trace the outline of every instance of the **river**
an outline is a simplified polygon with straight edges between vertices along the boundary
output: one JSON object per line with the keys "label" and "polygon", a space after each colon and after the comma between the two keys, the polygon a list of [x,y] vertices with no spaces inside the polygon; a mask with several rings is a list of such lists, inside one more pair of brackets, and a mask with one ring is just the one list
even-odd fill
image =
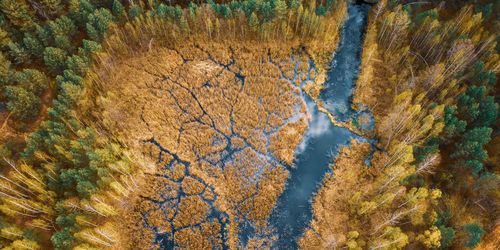
{"label": "river", "polygon": [[[297,148],[294,163],[295,167],[290,170],[290,176],[285,190],[279,198],[270,218],[271,225],[275,228],[279,238],[272,248],[285,249],[298,249],[297,239],[302,236],[312,217],[311,201],[331,163],[341,145],[348,145],[349,141],[354,138],[363,141],[367,140],[351,132],[346,128],[337,127],[332,124],[326,114],[318,111],[315,104],[309,97],[304,96],[312,119],[301,143]],[[325,90],[320,94],[320,98],[325,104],[325,108],[333,114],[341,121],[357,115],[351,107],[351,102],[354,85],[360,70],[361,56],[364,32],[367,20],[367,15],[370,5],[366,4],[348,6],[348,16],[341,33],[341,40],[327,73],[327,80],[324,84]]]}

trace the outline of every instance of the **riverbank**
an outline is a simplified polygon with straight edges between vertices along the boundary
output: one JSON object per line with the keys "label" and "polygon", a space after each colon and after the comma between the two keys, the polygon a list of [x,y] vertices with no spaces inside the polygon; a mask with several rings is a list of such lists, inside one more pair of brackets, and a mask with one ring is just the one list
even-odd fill
{"label": "riverbank", "polygon": [[[330,64],[324,69],[320,67],[315,69],[318,73],[312,81],[306,81],[306,85],[300,86],[308,96],[304,96],[309,111],[312,117],[303,139],[296,151],[295,168],[290,171],[290,177],[285,190],[279,198],[276,206],[270,218],[270,224],[276,229],[278,238],[272,246],[281,249],[297,249],[299,239],[304,233],[313,217],[311,201],[328,173],[339,150],[349,145],[351,141],[365,141],[371,137],[371,130],[356,127],[353,122],[356,112],[348,107],[342,115],[339,111],[338,105],[350,106],[351,99],[361,60],[361,54],[364,31],[369,5],[349,5],[348,10],[348,18],[345,22],[341,34],[341,41]],[[349,120],[344,118],[352,116]],[[345,119],[340,120],[338,116]]]}

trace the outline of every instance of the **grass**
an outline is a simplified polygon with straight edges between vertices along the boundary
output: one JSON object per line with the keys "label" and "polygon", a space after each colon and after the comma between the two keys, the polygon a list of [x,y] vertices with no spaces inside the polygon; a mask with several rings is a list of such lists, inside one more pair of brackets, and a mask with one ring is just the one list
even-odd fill
{"label": "grass", "polygon": [[[159,235],[166,235],[178,247],[196,248],[201,247],[210,248],[222,245],[222,236],[225,231],[225,245],[236,248],[239,243],[237,224],[248,220],[257,228],[262,231],[278,197],[283,191],[289,168],[293,163],[294,151],[307,127],[309,115],[301,96],[300,82],[309,75],[321,76],[309,67],[310,56],[300,46],[298,42],[274,42],[254,44],[250,42],[225,41],[221,42],[188,42],[171,48],[161,47],[149,50],[140,55],[127,58],[102,57],[90,79],[96,88],[86,94],[96,96],[94,110],[82,110],[87,113],[100,112],[103,125],[134,152],[148,158],[157,165],[147,173],[132,217],[121,224],[132,239],[127,244],[158,245]],[[137,227],[143,227],[148,236],[133,234]],[[256,244],[262,240],[252,239],[249,246]],[[213,211],[217,212],[218,216],[212,217]]]}

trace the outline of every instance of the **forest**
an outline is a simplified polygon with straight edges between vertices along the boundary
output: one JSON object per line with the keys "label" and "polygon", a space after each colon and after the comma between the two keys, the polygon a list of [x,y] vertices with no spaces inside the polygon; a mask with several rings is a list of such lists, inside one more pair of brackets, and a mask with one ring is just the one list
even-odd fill
{"label": "forest", "polygon": [[[499,117],[500,29],[500,0],[442,1],[382,0],[375,1],[317,0],[171,1],[167,0],[0,0],[0,247],[10,249],[282,249],[277,243],[280,235],[270,219],[297,166],[297,152],[314,118],[311,105],[327,115],[334,126],[345,128],[366,140],[353,139],[332,156],[330,165],[309,201],[311,217],[294,241],[300,249],[498,249],[500,245],[500,121]],[[349,108],[355,111],[369,110],[374,120],[373,129],[361,128],[362,118],[352,116],[344,122],[327,109],[321,98],[336,49],[349,43],[340,35],[350,7],[361,4],[369,5],[358,71]]]}

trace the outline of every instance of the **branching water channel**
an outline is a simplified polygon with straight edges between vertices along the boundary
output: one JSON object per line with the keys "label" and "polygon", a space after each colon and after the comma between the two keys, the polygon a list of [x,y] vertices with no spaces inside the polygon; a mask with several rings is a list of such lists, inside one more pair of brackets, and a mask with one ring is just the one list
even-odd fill
{"label": "branching water channel", "polygon": [[[308,81],[314,80],[315,71],[313,63],[294,56],[288,65],[272,61],[271,53],[267,52],[267,58],[260,62],[262,66],[261,76],[249,74],[245,79],[238,72],[232,73],[232,69],[236,61],[245,59],[232,56],[230,65],[221,64],[210,55],[203,61],[189,62],[180,57],[177,73],[154,74],[146,70],[145,74],[152,77],[144,87],[157,94],[144,102],[142,112],[138,113],[142,125],[148,129],[148,136],[141,140],[147,147],[151,147],[151,154],[158,154],[158,164],[165,166],[151,178],[152,191],[143,197],[144,203],[140,211],[140,221],[148,231],[153,243],[163,249],[192,246],[191,242],[203,239],[199,246],[212,246],[218,249],[228,247],[229,211],[235,211],[234,217],[238,219],[238,246],[245,246],[250,238],[270,238],[264,245],[272,248],[283,249],[297,249],[297,240],[308,226],[312,216],[310,202],[341,145],[347,145],[351,139],[367,141],[345,126],[335,126],[327,115],[318,109],[314,100],[301,90]],[[327,110],[341,121],[351,118],[355,119],[359,114],[349,107],[355,81],[358,75],[368,5],[350,5],[338,48],[331,63],[325,88],[318,99],[324,102]],[[254,230],[258,218],[266,219],[273,230]],[[275,89],[259,89],[260,83],[265,81],[276,81]],[[166,104],[153,112],[145,107],[154,106],[158,96]],[[260,125],[261,118],[275,113],[278,118]],[[192,68],[207,70],[204,74],[190,78]],[[187,79],[196,83],[197,88],[189,88],[183,85]],[[166,116],[165,120],[157,120],[157,112],[180,116]],[[286,138],[287,134],[291,138],[280,145],[276,140]],[[214,104],[208,101],[218,95],[218,102]],[[218,111],[210,105],[222,105]],[[214,80],[204,82],[209,74]],[[306,112],[311,118],[307,127]],[[269,236],[278,236],[274,243]],[[213,134],[212,140],[203,140]],[[277,197],[276,207],[272,207]],[[287,152],[280,155],[274,152]],[[289,177],[286,181],[286,169]]]}
{"label": "branching water channel", "polygon": [[[341,145],[347,145],[351,139],[366,140],[344,128],[333,126],[326,114],[318,111],[314,102],[309,97],[304,96],[307,103],[308,109],[312,116],[311,122],[300,145],[296,150],[296,156],[294,162],[295,167],[291,170],[286,189],[279,198],[276,206],[270,218],[271,225],[275,227],[278,234],[278,239],[274,246],[279,249],[298,249],[297,240],[303,233],[312,218],[311,201],[331,163]],[[341,40],[327,74],[328,78],[324,85],[326,89],[320,94],[320,99],[324,102],[327,109],[342,121],[357,114],[350,107],[350,103],[354,84],[359,72],[364,31],[367,20],[367,15],[370,5],[362,4],[360,5],[349,5],[348,10],[348,16],[341,34]]]}

